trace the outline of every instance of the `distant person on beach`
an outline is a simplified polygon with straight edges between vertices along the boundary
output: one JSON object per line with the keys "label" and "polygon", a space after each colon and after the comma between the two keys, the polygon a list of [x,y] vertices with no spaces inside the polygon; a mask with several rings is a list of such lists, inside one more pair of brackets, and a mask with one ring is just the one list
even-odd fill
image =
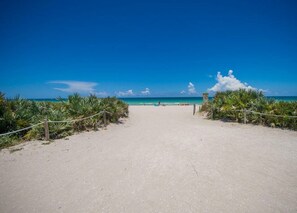
{"label": "distant person on beach", "polygon": [[161,104],[160,100],[158,103],[158,106],[162,105]]}

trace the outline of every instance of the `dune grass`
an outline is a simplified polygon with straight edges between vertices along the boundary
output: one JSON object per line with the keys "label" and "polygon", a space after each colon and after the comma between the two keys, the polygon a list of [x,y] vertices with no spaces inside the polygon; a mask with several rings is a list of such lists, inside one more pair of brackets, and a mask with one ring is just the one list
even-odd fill
{"label": "dune grass", "polygon": [[[0,93],[0,134],[28,127],[34,124],[42,122],[47,118],[49,120],[59,121],[77,119],[93,115],[104,110],[110,113],[105,115],[107,123],[116,122],[122,117],[128,117],[128,105],[114,97],[103,98],[101,99],[93,95],[87,97],[83,97],[77,94],[70,95],[67,100],[60,100],[60,102],[37,102],[20,98],[19,96],[10,100],[6,99],[3,93]],[[97,129],[103,122],[103,114],[91,118],[83,121],[68,123],[49,123],[50,137],[52,139],[62,138],[74,134],[72,133],[92,129]],[[44,128],[42,124],[29,130],[23,131],[10,136],[4,136],[0,137],[0,149],[14,145],[26,140],[43,139],[44,135]]]}
{"label": "dune grass", "polygon": [[[239,91],[234,91],[218,92],[211,101],[206,104],[202,107],[202,111],[206,111],[208,118],[217,119],[228,121],[233,121],[242,123],[244,118],[243,112],[239,110],[244,110],[244,109],[257,112],[269,114],[269,115],[260,115],[251,113],[247,113],[246,118],[247,123],[260,124],[265,126],[283,128],[294,130],[297,131],[297,118],[291,118],[288,116],[297,116],[297,102],[288,102],[278,101],[265,97],[262,92],[255,91],[251,90],[237,90]],[[270,115],[278,115],[281,117],[275,117]]]}

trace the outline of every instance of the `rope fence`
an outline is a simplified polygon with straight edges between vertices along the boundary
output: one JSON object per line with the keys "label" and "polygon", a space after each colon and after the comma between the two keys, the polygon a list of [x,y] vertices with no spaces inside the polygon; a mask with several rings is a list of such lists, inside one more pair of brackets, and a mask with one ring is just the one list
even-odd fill
{"label": "rope fence", "polygon": [[[245,118],[248,113],[261,115],[266,116],[276,117],[285,118],[297,118],[297,116],[285,115],[278,115],[266,113],[263,113],[250,110],[244,109],[239,110],[233,109],[232,109],[228,111],[240,112],[244,113]],[[193,115],[197,114],[196,113],[196,104],[194,104],[193,107]],[[213,118],[213,112],[215,109],[219,111],[221,110],[218,108],[211,108],[211,113]],[[198,109],[200,110],[200,106]]]}
{"label": "rope fence", "polygon": [[35,124],[25,128],[21,129],[6,133],[0,134],[0,136],[4,136],[13,134],[27,130],[32,128],[36,126],[38,126],[44,123],[45,122],[41,122],[36,124]]}
{"label": "rope fence", "polygon": [[[45,129],[45,140],[49,140],[49,128],[48,124],[51,123],[70,123],[77,122],[89,119],[102,114],[103,112],[103,118],[104,126],[108,125],[107,124],[106,114],[111,114],[110,112],[103,110],[105,111],[102,111],[93,115],[87,117],[70,120],[58,121],[54,121],[45,119],[44,122],[41,122],[22,129],[17,130],[10,132],[0,134],[0,138],[2,136],[6,136],[10,135],[27,130],[31,129],[35,127],[43,124]],[[245,125],[247,122],[247,115],[248,113],[261,115],[262,116],[268,116],[284,118],[297,118],[297,116],[290,116],[278,115],[266,113],[262,113],[250,110],[243,109],[241,110],[234,110],[236,109],[230,111],[241,112],[242,112],[244,117],[244,120],[243,118]],[[214,116],[214,112],[215,108],[211,108],[211,117],[213,120]],[[196,113],[196,104],[194,104],[193,107],[193,115],[197,114]],[[221,109],[216,109],[219,110]]]}
{"label": "rope fence", "polygon": [[53,121],[49,120],[48,123],[68,123],[77,122],[81,121],[86,120],[99,115],[103,113],[110,114],[112,113],[105,111],[101,111],[103,112],[100,112],[96,114],[86,117],[77,119],[70,120],[58,121]]}
{"label": "rope fence", "polygon": [[21,129],[10,132],[0,134],[0,138],[2,136],[6,136],[10,135],[27,130],[31,129],[35,127],[43,124],[45,129],[45,140],[49,141],[49,123],[72,123],[81,121],[89,119],[99,115],[103,114],[103,121],[105,128],[107,125],[107,121],[106,116],[107,114],[111,114],[110,112],[103,110],[105,111],[102,111],[93,115],[87,117],[76,119],[71,120],[57,121],[48,120],[47,118],[42,122],[35,124],[32,125],[28,127]]}
{"label": "rope fence", "polygon": [[249,110],[246,110],[246,112],[254,114],[257,114],[267,116],[277,117],[290,118],[297,118],[297,116],[282,115],[278,115],[265,113],[262,113]]}
{"label": "rope fence", "polygon": [[[242,109],[244,110],[228,110],[231,111],[239,112],[248,113],[261,115],[268,116],[276,117],[289,118],[297,118],[297,116],[282,115],[278,115],[266,113],[262,113],[250,110]],[[214,110],[213,108],[212,111]]]}
{"label": "rope fence", "polygon": [[[262,116],[267,116],[281,118],[285,118],[296,119],[297,117],[297,116],[285,115],[280,115],[265,113],[257,112],[252,110],[242,109],[241,110],[231,109],[232,110],[228,110],[226,111],[241,112],[243,113],[243,123],[246,124],[247,124],[248,120],[247,122],[247,115],[250,114],[254,114]],[[220,109],[218,108],[211,108],[211,119],[214,119],[214,110],[216,110],[220,111]]]}

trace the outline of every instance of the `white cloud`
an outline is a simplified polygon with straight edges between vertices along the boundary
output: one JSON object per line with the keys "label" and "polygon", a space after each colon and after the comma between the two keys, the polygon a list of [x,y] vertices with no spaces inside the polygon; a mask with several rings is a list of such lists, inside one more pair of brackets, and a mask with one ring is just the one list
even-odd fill
{"label": "white cloud", "polygon": [[94,95],[96,95],[98,97],[107,97],[108,95],[108,93],[106,92],[95,92]]}
{"label": "white cloud", "polygon": [[188,93],[191,94],[196,94],[197,93],[195,87],[195,85],[191,82],[189,82],[188,87]]}
{"label": "white cloud", "polygon": [[95,87],[98,85],[96,82],[91,82],[73,81],[50,81],[52,82],[47,82],[53,84],[59,84],[67,86],[64,88],[53,88],[56,90],[69,93],[84,93],[93,94],[99,97],[104,97],[108,96],[108,93],[106,92],[100,92],[96,91]]}
{"label": "white cloud", "polygon": [[115,94],[118,96],[122,96],[120,97],[125,96],[133,96],[134,94],[132,89],[125,91],[120,91]]}
{"label": "white cloud", "polygon": [[179,93],[181,94],[185,94],[186,92],[187,91],[183,90]]}
{"label": "white cloud", "polygon": [[270,91],[266,89],[259,89],[259,92],[265,93],[269,93]]}
{"label": "white cloud", "polygon": [[248,89],[255,90],[257,89],[252,87],[246,83],[243,83],[234,76],[232,70],[229,70],[228,75],[229,76],[222,76],[220,72],[217,73],[217,79],[216,77],[217,82],[212,88],[208,89],[211,92],[216,92],[230,90],[232,91],[241,89],[245,89],[250,90]]}
{"label": "white cloud", "polygon": [[150,94],[150,89],[149,88],[145,88],[145,90],[141,91],[141,94],[144,95],[150,95],[151,93]]}
{"label": "white cloud", "polygon": [[55,88],[53,89],[57,90],[70,93],[76,93],[74,92],[81,93],[94,93],[96,92],[95,88],[97,85],[98,84],[94,82],[90,82],[74,81],[52,81],[48,83],[55,84],[61,84],[67,86],[64,88]]}

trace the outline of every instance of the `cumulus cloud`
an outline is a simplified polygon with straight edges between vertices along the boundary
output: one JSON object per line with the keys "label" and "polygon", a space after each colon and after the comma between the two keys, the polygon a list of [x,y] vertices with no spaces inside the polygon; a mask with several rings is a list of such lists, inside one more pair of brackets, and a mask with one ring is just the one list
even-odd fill
{"label": "cumulus cloud", "polygon": [[93,82],[74,81],[73,81],[52,81],[48,83],[55,84],[60,84],[65,86],[67,87],[61,88],[55,88],[53,89],[57,90],[70,93],[76,93],[74,92],[81,93],[94,93],[96,92],[95,88],[97,85],[97,83]]}
{"label": "cumulus cloud", "polygon": [[141,94],[144,95],[150,95],[151,93],[150,94],[150,89],[149,88],[145,88],[145,90],[141,91]]}
{"label": "cumulus cloud", "polygon": [[232,91],[241,89],[252,90],[256,90],[256,88],[254,88],[246,83],[243,83],[234,76],[232,70],[229,70],[229,71],[227,76],[223,76],[219,71],[217,74],[217,79],[216,77],[217,82],[212,88],[208,89],[211,92],[216,92],[230,90]]}
{"label": "cumulus cloud", "polygon": [[120,97],[125,96],[130,96],[134,95],[133,91],[131,88],[130,90],[124,91],[120,91],[115,94],[118,96],[122,96]]}
{"label": "cumulus cloud", "polygon": [[183,90],[179,93],[181,94],[185,94],[186,92],[187,91]]}
{"label": "cumulus cloud", "polygon": [[196,94],[197,93],[195,87],[195,85],[191,82],[189,82],[188,87],[188,93],[191,94]]}

